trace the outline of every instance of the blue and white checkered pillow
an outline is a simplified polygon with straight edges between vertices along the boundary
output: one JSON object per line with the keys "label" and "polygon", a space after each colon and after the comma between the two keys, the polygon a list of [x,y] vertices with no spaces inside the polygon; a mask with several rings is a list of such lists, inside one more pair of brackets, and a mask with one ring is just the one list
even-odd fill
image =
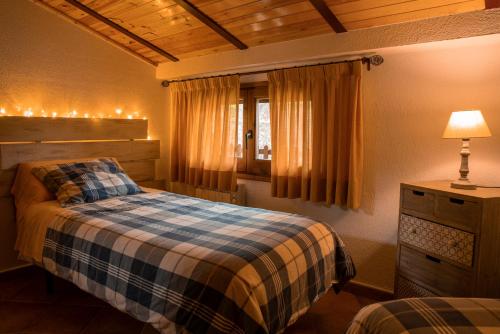
{"label": "blue and white checkered pillow", "polygon": [[62,207],[73,204],[88,203],[109,198],[111,197],[136,194],[142,192],[138,185],[111,159],[98,159],[79,163],[70,163],[51,165],[33,168],[32,172],[47,188],[51,192],[56,196]]}

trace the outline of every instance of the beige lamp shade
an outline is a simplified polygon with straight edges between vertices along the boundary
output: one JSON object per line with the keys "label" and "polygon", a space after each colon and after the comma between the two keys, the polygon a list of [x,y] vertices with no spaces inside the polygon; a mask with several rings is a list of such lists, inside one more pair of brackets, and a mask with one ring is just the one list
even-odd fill
{"label": "beige lamp shade", "polygon": [[460,111],[452,112],[450,118],[442,136],[444,138],[467,138],[490,137],[491,133],[480,110],[470,110],[468,111]]}

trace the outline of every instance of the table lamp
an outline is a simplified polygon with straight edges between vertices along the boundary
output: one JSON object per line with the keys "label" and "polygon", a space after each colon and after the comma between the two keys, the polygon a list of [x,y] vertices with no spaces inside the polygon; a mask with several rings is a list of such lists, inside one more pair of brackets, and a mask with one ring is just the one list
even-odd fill
{"label": "table lamp", "polygon": [[460,178],[450,184],[452,188],[467,189],[476,189],[476,185],[470,182],[468,178],[469,169],[468,166],[468,158],[470,154],[470,138],[490,137],[491,133],[480,110],[471,110],[469,111],[460,111],[452,112],[447,125],[444,131],[442,138],[449,138],[462,139],[461,159],[460,174]]}

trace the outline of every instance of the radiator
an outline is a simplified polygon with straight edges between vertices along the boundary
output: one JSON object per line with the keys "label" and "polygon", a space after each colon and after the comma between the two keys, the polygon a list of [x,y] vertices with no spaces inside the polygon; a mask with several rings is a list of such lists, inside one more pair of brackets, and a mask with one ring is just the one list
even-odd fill
{"label": "radiator", "polygon": [[221,202],[234,204],[244,206],[246,205],[246,193],[244,184],[238,184],[237,191],[233,192],[224,192],[212,190],[201,188],[196,188],[192,186],[176,182],[172,182],[170,185],[170,191],[172,192],[199,198],[208,200],[216,202]]}

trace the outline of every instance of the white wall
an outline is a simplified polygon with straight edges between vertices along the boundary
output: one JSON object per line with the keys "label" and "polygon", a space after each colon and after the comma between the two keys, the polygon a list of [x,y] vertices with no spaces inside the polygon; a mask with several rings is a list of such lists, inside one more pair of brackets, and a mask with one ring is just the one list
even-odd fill
{"label": "white wall", "polygon": [[149,131],[153,138],[159,138],[164,134],[166,101],[165,92],[155,78],[155,67],[140,60],[63,18],[28,0],[1,0],[0,5],[0,106],[13,113],[17,105],[24,109],[31,107],[36,113],[43,109],[50,112],[55,110],[60,115],[76,109],[80,115],[87,112],[91,115],[104,114],[113,114],[116,108],[122,108],[124,113],[137,112],[149,118]]}

